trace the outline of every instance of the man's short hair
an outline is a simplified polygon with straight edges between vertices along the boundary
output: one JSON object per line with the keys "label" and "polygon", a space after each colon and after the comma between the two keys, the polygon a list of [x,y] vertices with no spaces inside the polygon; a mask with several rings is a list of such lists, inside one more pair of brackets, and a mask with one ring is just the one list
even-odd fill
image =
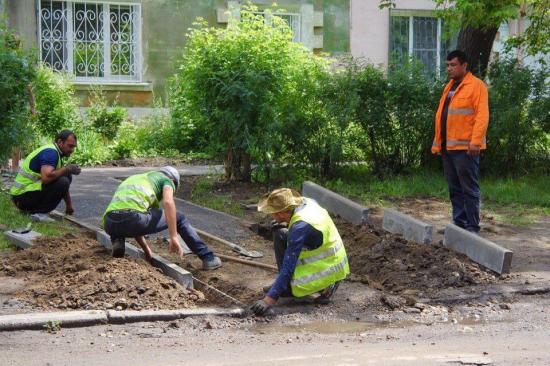
{"label": "man's short hair", "polygon": [[56,142],[60,140],[64,142],[66,141],[68,137],[73,136],[76,142],[77,138],[74,132],[70,130],[66,129],[61,131],[56,135],[55,142],[56,140]]}
{"label": "man's short hair", "polygon": [[457,58],[461,65],[462,64],[466,63],[469,61],[465,52],[460,50],[454,50],[449,53],[446,58],[447,61],[451,61],[452,59]]}

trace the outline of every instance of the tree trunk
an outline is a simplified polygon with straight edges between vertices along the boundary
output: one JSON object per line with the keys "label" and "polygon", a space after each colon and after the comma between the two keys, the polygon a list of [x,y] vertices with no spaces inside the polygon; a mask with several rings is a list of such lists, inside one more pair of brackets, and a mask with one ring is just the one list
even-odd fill
{"label": "tree trunk", "polygon": [[478,76],[484,78],[486,74],[493,45],[498,29],[498,27],[483,28],[484,29],[467,27],[460,29],[457,48],[465,52],[469,60],[469,71]]}

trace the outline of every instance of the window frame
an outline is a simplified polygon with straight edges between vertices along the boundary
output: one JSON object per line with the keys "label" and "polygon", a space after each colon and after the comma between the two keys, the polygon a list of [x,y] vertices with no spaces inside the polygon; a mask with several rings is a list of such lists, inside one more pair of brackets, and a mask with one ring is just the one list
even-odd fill
{"label": "window frame", "polygon": [[440,72],[442,65],[441,53],[443,40],[442,39],[442,19],[436,16],[432,10],[415,10],[391,9],[389,13],[389,18],[388,53],[391,58],[391,50],[392,40],[391,17],[401,17],[408,18],[408,27],[409,32],[408,37],[408,45],[407,49],[409,58],[414,57],[414,18],[419,17],[432,18],[437,19],[436,44],[436,57],[435,64],[436,70],[428,70],[433,71],[437,74]]}
{"label": "window frame", "polygon": [[[141,84],[143,79],[142,68],[143,63],[142,42],[142,18],[141,3],[135,2],[129,2],[98,0],[51,0],[52,3],[62,3],[67,10],[66,18],[67,24],[67,28],[64,35],[66,39],[67,55],[67,60],[63,68],[63,71],[73,76],[75,83],[88,84]],[[103,47],[103,52],[104,76],[77,76],[74,70],[74,63],[73,54],[75,50],[73,33],[74,31],[74,17],[73,12],[75,4],[86,4],[101,5],[103,14],[110,14],[110,6],[123,6],[133,8],[131,11],[135,14],[132,20],[132,26],[135,39],[132,43],[133,47],[135,75],[111,75],[111,63],[112,55],[111,47],[113,44],[110,36],[111,32],[111,24],[108,22],[102,24],[102,31],[104,32]],[[37,20],[37,37],[40,61],[43,62],[42,27],[42,0],[36,0]]]}

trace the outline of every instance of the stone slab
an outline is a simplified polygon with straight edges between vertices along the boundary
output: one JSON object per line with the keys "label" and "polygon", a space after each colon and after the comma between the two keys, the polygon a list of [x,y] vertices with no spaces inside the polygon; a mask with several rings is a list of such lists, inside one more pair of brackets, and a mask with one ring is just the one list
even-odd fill
{"label": "stone slab", "polygon": [[130,310],[122,311],[107,310],[107,316],[110,324],[118,324],[135,322],[156,321],[167,321],[185,318],[192,316],[204,316],[208,315],[221,316],[240,316],[244,314],[244,310],[239,308],[227,309],[205,308],[197,308],[193,309],[167,310],[152,310],[134,311]]}
{"label": "stone slab", "polygon": [[86,311],[56,312],[48,313],[17,314],[0,316],[0,331],[7,331],[29,329],[43,329],[48,323],[59,322],[60,327],[79,327],[100,324],[104,324],[108,322],[106,311],[94,310],[88,310]]}
{"label": "stone slab", "polygon": [[469,232],[453,224],[446,225],[443,244],[458,252],[466,255],[472,260],[479,264],[500,274],[506,273],[510,273],[513,252],[475,234]]}
{"label": "stone slab", "polygon": [[433,226],[391,208],[384,208],[383,223],[383,229],[389,232],[402,235],[406,240],[424,244],[432,244]]}
{"label": "stone slab", "polygon": [[302,195],[305,197],[311,198],[318,202],[321,206],[331,213],[339,216],[351,223],[361,225],[367,222],[369,209],[349,199],[339,195],[321,186],[309,181],[305,181],[302,185]]}
{"label": "stone slab", "polygon": [[6,239],[19,248],[26,249],[32,247],[32,241],[37,238],[41,236],[41,234],[35,231],[31,231],[27,233],[23,234],[13,232],[13,231],[9,230],[4,232],[4,235]]}

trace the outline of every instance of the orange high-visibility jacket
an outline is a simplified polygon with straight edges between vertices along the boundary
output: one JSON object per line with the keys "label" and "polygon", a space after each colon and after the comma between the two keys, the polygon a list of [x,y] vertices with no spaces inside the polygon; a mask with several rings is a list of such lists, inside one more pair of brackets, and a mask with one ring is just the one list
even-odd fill
{"label": "orange high-visibility jacket", "polygon": [[[484,82],[468,72],[456,90],[454,95],[451,100],[448,108],[446,149],[449,150],[467,150],[470,143],[476,145],[481,146],[481,149],[486,149],[486,135],[489,119],[488,92],[487,88]],[[435,153],[441,152],[441,117],[444,104],[450,89],[454,82],[452,79],[446,86],[442,95],[435,118],[435,135],[431,151]]]}

